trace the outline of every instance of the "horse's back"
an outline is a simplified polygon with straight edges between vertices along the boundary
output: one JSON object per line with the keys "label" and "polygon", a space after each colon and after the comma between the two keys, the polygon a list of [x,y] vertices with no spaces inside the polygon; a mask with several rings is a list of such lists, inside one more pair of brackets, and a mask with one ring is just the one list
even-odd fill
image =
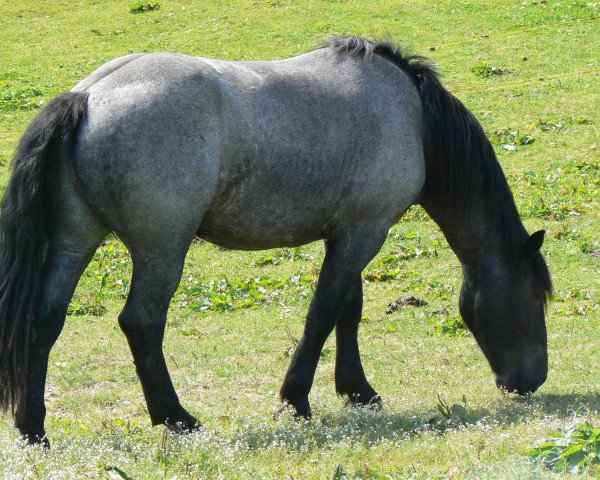
{"label": "horse's back", "polygon": [[[228,62],[169,54],[152,54],[129,58],[116,68],[105,67],[107,74],[97,71],[94,81],[80,83],[89,93],[88,118],[81,131],[76,164],[83,183],[115,230],[142,230],[149,220],[142,212],[149,212],[166,222],[165,228],[191,230],[212,241],[235,248],[263,248],[304,243],[326,236],[329,229],[365,222],[376,217],[390,224],[411,204],[424,182],[421,100],[407,75],[383,58],[355,59],[324,49],[290,59],[272,62]],[[129,219],[123,212],[141,212]]]}

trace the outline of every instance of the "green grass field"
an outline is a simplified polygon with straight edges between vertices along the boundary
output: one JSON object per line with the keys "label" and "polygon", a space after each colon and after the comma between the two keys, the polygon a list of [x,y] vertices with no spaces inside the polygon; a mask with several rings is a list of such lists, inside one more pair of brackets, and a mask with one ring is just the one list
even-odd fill
{"label": "green grass field", "polygon": [[[21,447],[10,417],[0,417],[0,471],[4,478],[295,478],[552,478],[600,476],[600,467],[589,467],[581,473],[557,473],[529,460],[526,454],[540,440],[586,421],[600,428],[600,80],[600,3],[581,1],[431,1],[252,0],[197,2],[164,0],[158,10],[133,15],[127,1],[3,1],[0,19],[0,193],[8,181],[10,159],[19,137],[46,99],[68,89],[109,59],[132,52],[171,51],[232,59],[275,59],[299,54],[317,46],[328,35],[390,36],[435,60],[444,76],[444,82],[479,118],[495,147],[528,230],[547,229],[544,251],[555,283],[555,297],[548,311],[550,370],[547,382],[530,398],[504,394],[495,388],[492,373],[472,336],[461,331],[457,306],[461,275],[458,262],[435,224],[417,207],[393,228],[382,252],[366,270],[364,319],[359,333],[366,375],[385,401],[385,410],[376,412],[349,409],[335,396],[333,380],[335,344],[330,338],[322,355],[311,397],[314,415],[311,423],[297,422],[287,415],[274,420],[280,385],[301,330],[323,254],[321,244],[253,253],[222,250],[200,241],[192,245],[180,289],[172,302],[165,344],[166,357],[182,403],[206,426],[203,434],[181,437],[151,426],[128,347],[116,321],[127,291],[131,267],[127,252],[117,239],[111,237],[97,253],[77,289],[64,330],[52,352],[47,387],[47,431],[53,447],[49,453]],[[386,315],[387,305],[403,294],[427,300],[427,306],[404,308]]]}

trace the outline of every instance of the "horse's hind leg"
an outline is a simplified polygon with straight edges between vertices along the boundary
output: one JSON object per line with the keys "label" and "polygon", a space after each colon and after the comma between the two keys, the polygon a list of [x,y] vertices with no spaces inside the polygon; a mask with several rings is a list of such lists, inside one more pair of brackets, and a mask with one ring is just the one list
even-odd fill
{"label": "horse's hind leg", "polygon": [[[308,399],[319,357],[325,341],[337,323],[340,322],[338,348],[342,350],[336,359],[350,362],[349,366],[343,370],[336,368],[336,373],[343,372],[343,382],[338,383],[338,391],[341,387],[344,393],[377,396],[367,383],[361,368],[355,368],[361,361],[353,357],[358,354],[358,348],[354,349],[352,335],[356,336],[356,330],[360,316],[362,290],[360,286],[362,270],[377,253],[386,237],[388,226],[384,225],[369,225],[339,233],[328,239],[326,253],[317,288],[310,307],[303,336],[294,354],[280,393],[283,402],[292,405],[300,416],[310,416],[310,405]],[[346,324],[349,319],[352,323]]]}
{"label": "horse's hind leg", "polygon": [[44,394],[49,354],[63,327],[69,303],[81,275],[92,257],[94,252],[108,231],[94,220],[83,207],[74,212],[73,205],[68,203],[62,205],[62,213],[72,213],[71,218],[55,219],[45,260],[39,314],[32,324],[30,355],[30,365],[26,393],[23,398],[19,400],[15,414],[15,425],[28,443],[48,442],[45,437],[44,422],[46,411],[44,401]]}
{"label": "horse's hind leg", "polygon": [[164,424],[179,430],[192,430],[197,427],[198,421],[185,410],[180,404],[169,375],[163,354],[162,347],[169,303],[180,281],[185,257],[189,243],[185,243],[179,248],[167,248],[167,244],[162,249],[143,249],[143,253],[132,250],[133,274],[131,289],[124,309],[119,318],[119,323],[129,343],[153,425]]}

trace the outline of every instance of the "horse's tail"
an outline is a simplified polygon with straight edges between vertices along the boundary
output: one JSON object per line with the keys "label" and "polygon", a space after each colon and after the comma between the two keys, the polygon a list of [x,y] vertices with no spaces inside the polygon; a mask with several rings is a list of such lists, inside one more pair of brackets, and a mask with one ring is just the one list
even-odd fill
{"label": "horse's tail", "polygon": [[12,161],[12,174],[0,205],[0,409],[13,413],[25,396],[29,366],[31,344],[33,339],[32,323],[37,316],[44,262],[48,243],[48,229],[50,221],[46,211],[48,185],[46,179],[46,173],[53,158],[73,145],[74,132],[86,113],[87,94],[78,92],[67,92],[53,99],[30,124],[21,139]]}

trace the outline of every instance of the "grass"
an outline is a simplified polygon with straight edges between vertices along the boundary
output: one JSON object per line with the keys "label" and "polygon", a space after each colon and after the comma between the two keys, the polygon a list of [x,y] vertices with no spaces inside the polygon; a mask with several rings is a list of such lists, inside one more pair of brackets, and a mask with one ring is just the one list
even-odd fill
{"label": "grass", "polygon": [[[9,162],[19,137],[45,98],[66,90],[107,60],[126,53],[161,50],[234,59],[272,59],[302,53],[332,34],[391,35],[438,62],[447,86],[478,116],[495,147],[528,230],[547,229],[544,251],[554,278],[556,294],[548,315],[550,370],[547,383],[533,397],[519,398],[496,391],[487,363],[470,335],[464,335],[458,320],[459,264],[438,229],[419,208],[412,209],[392,231],[382,251],[365,272],[365,310],[359,337],[367,376],[385,400],[384,412],[350,410],[334,395],[333,382],[335,342],[328,340],[311,395],[315,417],[312,423],[297,422],[285,415],[274,421],[278,390],[302,326],[323,252],[319,244],[260,253],[224,251],[202,241],[192,244],[180,289],[172,302],[165,346],[166,357],[182,402],[205,423],[205,433],[181,438],[151,427],[126,342],[116,323],[127,291],[131,266],[125,248],[113,237],[99,250],[77,289],[64,331],[52,352],[47,390],[47,429],[54,445],[50,453],[20,448],[9,418],[0,419],[0,472],[8,478],[563,478],[576,473],[559,474],[526,457],[538,443],[586,422],[600,426],[600,259],[600,207],[598,38],[599,4],[582,1],[511,1],[459,2],[251,0],[202,2],[166,1],[137,15],[129,12],[143,5],[118,2],[4,2],[0,31],[0,192],[8,182]],[[426,300],[424,307],[404,306],[386,315],[387,305],[403,294]]]}

